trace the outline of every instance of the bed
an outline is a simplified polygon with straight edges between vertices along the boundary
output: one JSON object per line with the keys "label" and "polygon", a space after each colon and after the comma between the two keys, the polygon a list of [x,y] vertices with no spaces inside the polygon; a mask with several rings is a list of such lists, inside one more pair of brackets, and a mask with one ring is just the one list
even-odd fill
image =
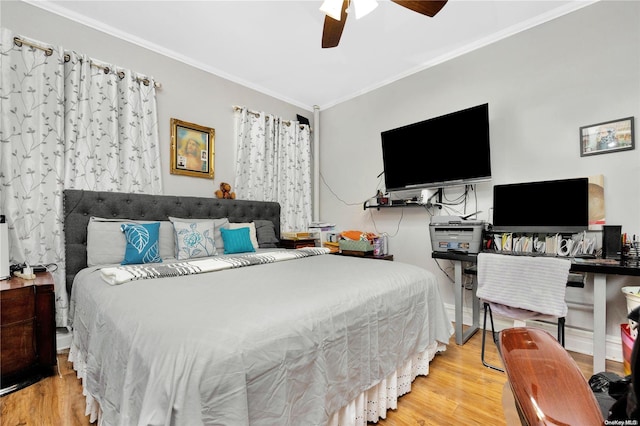
{"label": "bed", "polygon": [[[364,424],[385,417],[387,409],[393,409],[398,396],[408,392],[415,376],[428,374],[429,363],[437,352],[444,350],[453,330],[432,273],[408,264],[326,254],[320,249],[285,250],[274,246],[280,234],[280,208],[277,203],[224,199],[64,190],[67,287],[69,291],[73,337],[69,358],[83,383],[90,420],[106,425],[198,425],[335,425]],[[248,224],[258,229],[254,252],[223,253],[232,247],[231,232],[222,231],[225,246],[212,257],[176,259],[175,243],[161,240],[174,225],[174,238],[181,222],[212,219],[229,221],[219,226],[245,238]],[[102,254],[123,234],[112,229],[137,220],[147,228],[158,222],[161,263],[121,266]],[[124,271],[133,277],[107,282],[111,272]]]}

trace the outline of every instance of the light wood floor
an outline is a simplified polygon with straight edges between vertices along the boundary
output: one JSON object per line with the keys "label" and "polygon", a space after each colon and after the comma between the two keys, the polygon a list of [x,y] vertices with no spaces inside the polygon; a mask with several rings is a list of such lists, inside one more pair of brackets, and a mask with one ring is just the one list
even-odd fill
{"label": "light wood floor", "polygon": [[[379,422],[380,426],[429,425],[506,425],[502,401],[502,394],[506,379],[503,373],[483,367],[480,360],[481,333],[476,333],[464,346],[456,345],[453,336],[446,351],[436,356],[431,365],[430,375],[416,378],[410,393],[400,398],[398,410],[389,412],[386,419]],[[0,398],[0,415],[1,425],[67,426],[90,425],[88,418],[84,416],[85,403],[80,382],[67,359],[67,353],[58,354],[59,374],[45,379],[26,388]],[[592,360],[590,356],[571,353],[587,378],[592,375]],[[624,375],[622,363],[607,361],[607,370]],[[487,350],[488,362],[499,363],[494,345]]]}

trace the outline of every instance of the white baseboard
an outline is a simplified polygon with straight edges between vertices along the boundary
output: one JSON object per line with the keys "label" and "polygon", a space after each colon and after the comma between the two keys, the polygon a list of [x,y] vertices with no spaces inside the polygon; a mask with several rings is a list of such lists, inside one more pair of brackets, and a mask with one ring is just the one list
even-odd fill
{"label": "white baseboard", "polygon": [[70,348],[72,340],[72,333],[64,329],[58,328],[56,331],[56,343],[57,353]]}
{"label": "white baseboard", "polygon": [[[565,348],[570,351],[588,355],[593,355],[593,332],[565,326]],[[621,362],[623,361],[621,336],[616,336],[606,335],[606,359]],[[494,324],[497,330],[513,326],[513,322],[507,319],[494,315]],[[537,322],[531,322],[537,327],[544,329],[555,336],[557,332],[557,326],[554,324],[549,324]],[[463,312],[463,323],[466,325],[472,325],[472,309],[464,307]],[[449,318],[453,323],[455,320],[455,306],[450,304],[445,304]],[[479,324],[481,333],[483,318],[483,312],[481,308]]]}

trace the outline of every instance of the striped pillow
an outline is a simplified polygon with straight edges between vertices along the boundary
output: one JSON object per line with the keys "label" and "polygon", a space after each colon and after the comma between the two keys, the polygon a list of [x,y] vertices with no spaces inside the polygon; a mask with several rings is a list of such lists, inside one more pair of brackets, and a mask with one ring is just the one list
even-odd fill
{"label": "striped pillow", "polygon": [[224,254],[228,254],[248,252],[255,252],[255,249],[250,238],[250,229],[247,227],[241,227],[243,228],[231,229],[222,228],[221,231],[222,238],[224,242]]}

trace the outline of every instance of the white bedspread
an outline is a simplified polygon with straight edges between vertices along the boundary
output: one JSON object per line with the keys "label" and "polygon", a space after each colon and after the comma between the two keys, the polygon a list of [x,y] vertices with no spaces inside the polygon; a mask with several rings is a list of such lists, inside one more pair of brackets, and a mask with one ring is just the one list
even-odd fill
{"label": "white bedspread", "polygon": [[76,359],[89,400],[94,397],[102,411],[101,423],[107,425],[209,425],[325,425],[331,415],[436,341],[447,343],[453,333],[434,276],[424,269],[400,263],[330,255],[324,255],[212,273],[172,278],[139,280],[118,287],[104,283],[95,267],[81,271],[74,282],[71,307],[74,328],[71,359]]}

